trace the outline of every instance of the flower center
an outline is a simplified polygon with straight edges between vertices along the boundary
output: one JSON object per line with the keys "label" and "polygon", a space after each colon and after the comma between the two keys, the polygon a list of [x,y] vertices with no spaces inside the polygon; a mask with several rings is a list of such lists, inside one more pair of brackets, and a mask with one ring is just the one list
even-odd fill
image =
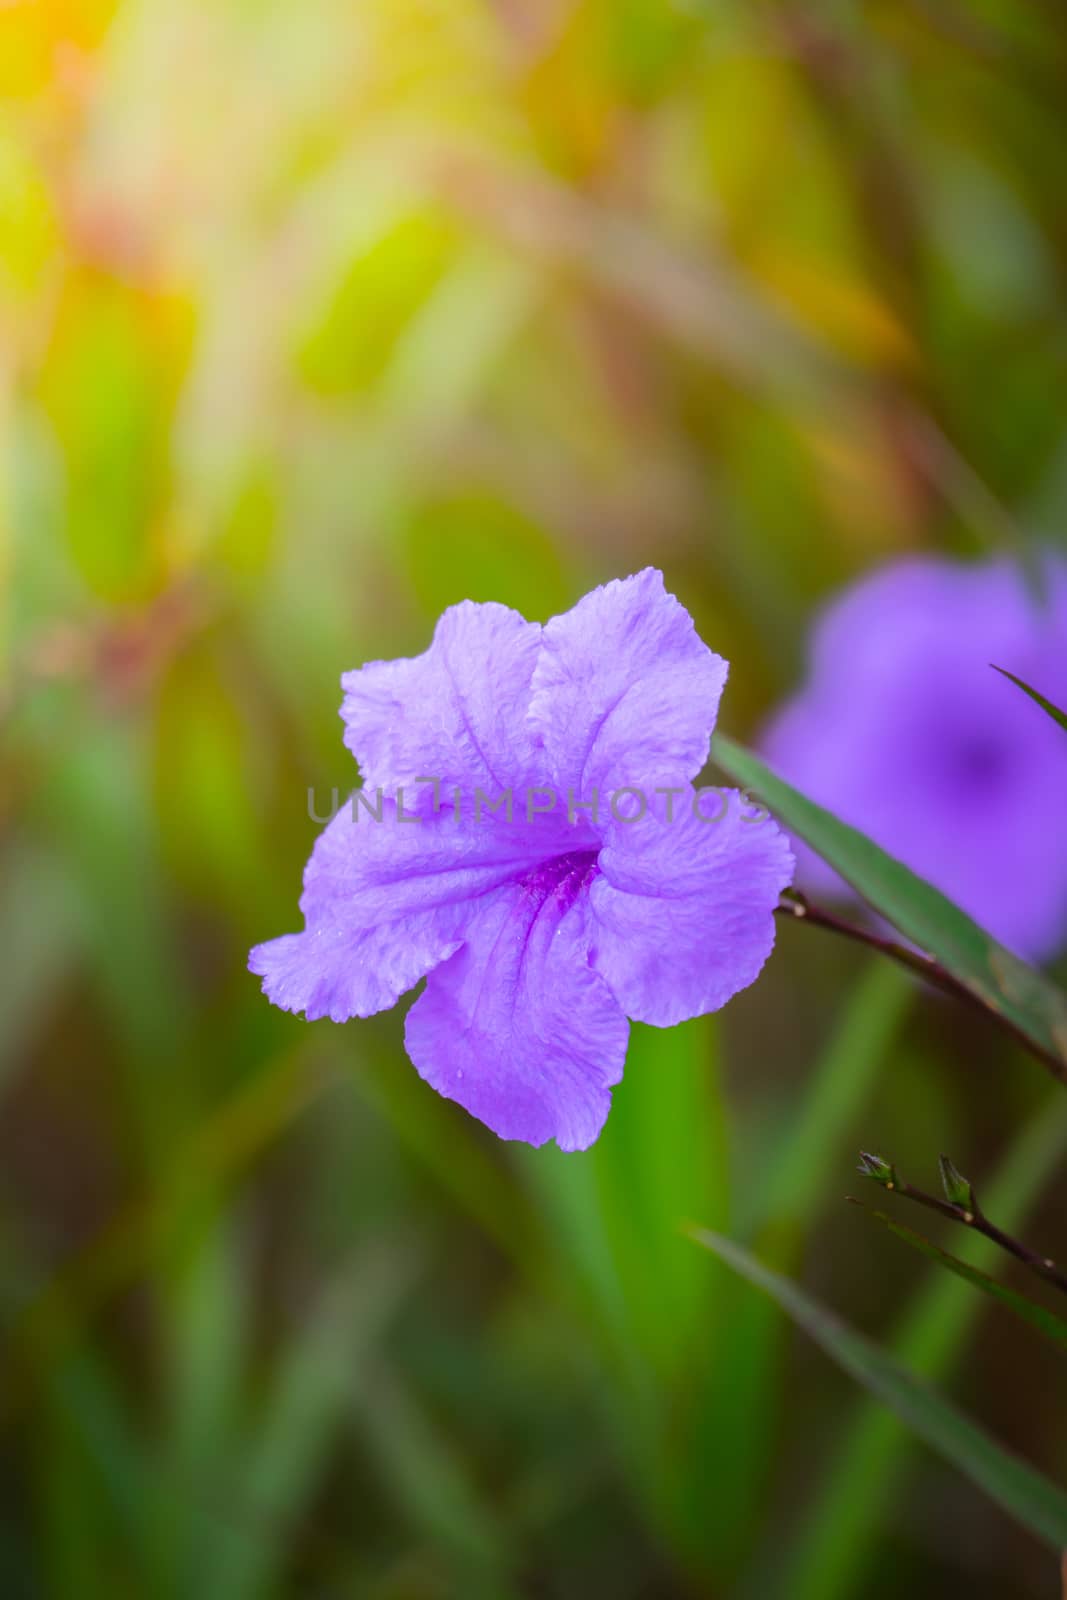
{"label": "flower center", "polygon": [[976,734],[961,742],[954,753],[954,767],[958,777],[969,785],[987,787],[995,786],[1007,773],[1010,764],[1009,755],[1002,742],[990,735]]}
{"label": "flower center", "polygon": [[540,902],[552,897],[559,902],[561,914],[568,910],[597,872],[598,851],[586,850],[569,852],[541,863],[522,879],[528,895]]}

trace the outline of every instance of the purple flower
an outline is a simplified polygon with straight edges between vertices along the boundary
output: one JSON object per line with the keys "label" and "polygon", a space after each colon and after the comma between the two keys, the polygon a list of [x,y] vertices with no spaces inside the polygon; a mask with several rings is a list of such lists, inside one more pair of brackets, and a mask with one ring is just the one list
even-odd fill
{"label": "purple flower", "polygon": [[[814,630],[808,683],[772,722],[763,741],[764,752],[781,775],[862,831],[943,891],[1010,949],[1033,960],[1048,957],[1067,936],[1067,736],[1026,696],[991,668],[991,663],[1012,671],[1057,703],[1067,703],[1067,565],[1050,557],[1045,566],[1047,596],[1042,604],[1009,559],[971,568],[936,559],[911,559],[874,574],[831,605]],[[842,889],[840,881],[807,850],[799,850],[802,881],[814,889]]]}
{"label": "purple flower", "polygon": [[[426,977],[426,988],[406,1017],[406,1049],[423,1078],[506,1138],[584,1149],[598,1136],[622,1072],[631,1018],[662,1027],[716,1009],[756,978],[774,943],[773,910],[793,868],[788,843],[769,821],[756,826],[741,796],[705,797],[696,816],[692,781],[705,761],[728,665],[701,642],[687,613],[650,569],[593,591],[569,612],[540,627],[501,605],[465,602],[443,613],[428,651],[416,658],[373,663],[343,677],[345,740],[361,764],[367,805],[343,809],[320,835],[306,870],[301,904],[306,930],[256,947],[249,962],[271,1000],[286,1009],[340,1022],[382,1011]],[[514,814],[486,808],[478,791],[497,803],[511,790]],[[381,823],[366,809],[383,790]]]}

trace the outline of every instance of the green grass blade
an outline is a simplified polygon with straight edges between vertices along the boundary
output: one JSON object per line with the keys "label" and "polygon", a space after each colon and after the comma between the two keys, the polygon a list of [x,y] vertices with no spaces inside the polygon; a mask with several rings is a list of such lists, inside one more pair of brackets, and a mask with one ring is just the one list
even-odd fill
{"label": "green grass blade", "polygon": [[1046,1308],[998,1282],[988,1274],[953,1255],[929,1239],[885,1213],[854,1201],[858,1205],[895,1235],[918,1251],[1010,1309],[1020,1318],[1060,1347],[1067,1347],[1067,1324]]}
{"label": "green grass blade", "polygon": [[50,1404],[61,1407],[86,1471],[96,1480],[108,1514],[138,1560],[148,1560],[148,1532],[139,1514],[144,1503],[144,1483],[155,1471],[116,1373],[111,1371],[95,1350],[85,1347],[71,1354],[55,1371],[50,1389]]}
{"label": "green grass blade", "polygon": [[970,993],[1031,1043],[1061,1081],[1067,1081],[1067,996],[1038,972],[1002,947],[952,902],[858,831],[843,822],[780,779],[755,755],[717,734],[713,748],[714,759],[731,778],[760,797],[784,825],[814,848],[867,902],[915,944],[936,958]]}
{"label": "green grass blade", "polygon": [[1034,701],[1054,721],[1065,731],[1067,731],[1067,714],[1055,705],[1043,695],[1023,680],[1005,669],[994,665],[993,669],[1012,682]]}
{"label": "green grass blade", "polygon": [[[627,1321],[642,1359],[665,1385],[683,1384],[701,1362],[715,1308],[709,1300],[707,1274],[693,1273],[693,1253],[678,1230],[681,1221],[697,1216],[724,1227],[730,1198],[725,1097],[718,1067],[718,1029],[712,1018],[699,1018],[669,1030],[633,1025],[625,1078],[614,1092],[611,1119],[589,1155],[616,1276],[625,1300]],[[658,1288],[652,1301],[647,1288],[653,1280]]]}
{"label": "green grass blade", "polygon": [[706,1231],[696,1231],[694,1237],[756,1287],[772,1297],[845,1371],[898,1415],[905,1424],[1029,1530],[1059,1550],[1067,1544],[1067,1494],[1015,1456],[1006,1451],[965,1416],[875,1344],[860,1335],[802,1291],[795,1283],[772,1271],[732,1241]]}
{"label": "green grass blade", "polygon": [[174,1574],[179,1588],[195,1591],[199,1581],[194,1567],[204,1543],[205,1515],[198,1489],[217,1472],[219,1462],[231,1458],[238,1437],[243,1375],[252,1360],[247,1324],[247,1302],[239,1272],[239,1254],[226,1217],[216,1214],[208,1191],[203,1214],[190,1229],[192,1235],[184,1252],[173,1251],[174,1266],[163,1289],[168,1370],[166,1427],[159,1442],[159,1490],[152,1518],[157,1570]]}
{"label": "green grass blade", "polygon": [[[546,1228],[567,1263],[570,1285],[585,1317],[621,1367],[656,1385],[674,1382],[705,1346],[708,1326],[707,1282],[693,1276],[678,1229],[691,1216],[725,1218],[728,1177],[723,1099],[717,1073],[716,1023],[704,1017],[667,1031],[634,1025],[624,1081],[614,1091],[612,1113],[598,1142],[588,1153],[564,1154],[553,1146],[515,1152],[546,1221]],[[649,1302],[648,1283],[654,1279],[659,1287],[655,1303]]]}
{"label": "green grass blade", "polygon": [[57,995],[73,963],[77,942],[75,897],[60,865],[53,857],[22,842],[17,850],[5,850],[0,862],[0,947],[6,952],[0,979],[0,1093],[6,1092],[9,1078],[15,1075],[37,1027],[57,1001]]}
{"label": "green grass blade", "polygon": [[205,1539],[200,1549],[204,1567],[194,1587],[201,1600],[248,1600],[270,1591],[289,1558],[286,1541],[301,1523],[347,1415],[366,1360],[407,1287],[411,1265],[404,1253],[383,1245],[352,1256],[303,1313],[290,1341],[283,1345],[267,1391],[239,1459],[221,1463],[214,1482],[205,1475],[201,1485],[200,1507]]}
{"label": "green grass blade", "polygon": [[[841,1150],[855,1130],[855,1121],[885,1061],[916,987],[911,976],[892,963],[873,959],[849,996],[810,1082],[798,1089],[797,1102],[781,1144],[761,1166],[760,1199],[750,1242],[763,1259],[785,1272],[793,1271],[840,1167]],[[782,1396],[786,1322],[771,1301],[747,1293],[741,1283],[725,1276],[718,1293],[723,1309],[713,1371],[709,1372],[707,1470],[725,1453],[732,1464],[730,1473],[721,1475],[713,1507],[701,1493],[700,1513],[720,1569],[732,1572],[758,1535],[762,1516],[761,1500],[772,1472]]]}
{"label": "green grass blade", "polygon": [[765,1257],[764,1240],[776,1239],[776,1264],[785,1268],[808,1230],[826,1193],[828,1168],[851,1129],[888,1056],[888,1051],[917,988],[911,976],[899,967],[876,958],[859,979],[810,1082],[804,1082],[786,1146],[767,1177],[761,1209],[760,1254]]}
{"label": "green grass blade", "polygon": [[441,1561],[455,1592],[476,1600],[519,1600],[510,1573],[512,1562],[505,1525],[483,1501],[466,1460],[443,1431],[411,1385],[385,1361],[372,1356],[353,1395],[360,1445],[370,1453],[379,1479],[408,1529]]}
{"label": "green grass blade", "polygon": [[608,1419],[643,1505],[663,1538],[699,1569],[707,1563],[710,1541],[702,1468],[693,1465],[716,1435],[705,1411],[709,1346],[721,1336],[721,1284],[691,1271],[694,1254],[680,1230],[690,1217],[708,1217],[725,1226],[729,1195],[725,1098],[718,1070],[718,1028],[713,1018],[699,1018],[669,1030],[634,1025],[624,1080],[614,1091],[612,1113],[598,1142],[589,1152],[568,1155],[551,1146],[536,1150],[519,1147],[515,1155],[546,1218],[546,1232],[555,1240],[562,1272],[559,1290],[616,1380],[610,1392]]}
{"label": "green grass blade", "polygon": [[[786,1562],[788,1600],[848,1600],[872,1548],[897,1479],[910,1453],[913,1440],[894,1415],[879,1407],[863,1403],[824,1475],[822,1486],[802,1530],[794,1556]],[[895,1329],[890,1349],[909,1368],[935,1381],[950,1369],[981,1304],[964,1284],[955,1277],[937,1276],[920,1292]],[[1067,1151],[1067,1112],[1057,1092],[1042,1105],[1020,1134],[985,1197],[985,1203],[1006,1230],[1015,1230]],[[998,1257],[995,1246],[980,1235],[968,1234],[960,1247],[961,1257],[984,1270]]]}

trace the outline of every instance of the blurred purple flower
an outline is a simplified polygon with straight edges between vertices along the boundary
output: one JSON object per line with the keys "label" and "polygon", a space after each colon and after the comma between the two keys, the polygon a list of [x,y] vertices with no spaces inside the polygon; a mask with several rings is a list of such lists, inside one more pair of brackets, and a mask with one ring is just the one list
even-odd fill
{"label": "blurred purple flower", "polygon": [[[623,1069],[630,1018],[665,1027],[717,1008],[756,978],[774,943],[774,906],[793,869],[789,846],[771,822],[753,827],[740,795],[731,792],[714,823],[693,816],[691,782],[705,761],[728,665],[705,646],[657,571],[602,586],[542,628],[501,605],[464,602],[443,613],[428,651],[416,658],[370,664],[344,677],[346,742],[360,762],[367,791],[384,790],[383,822],[343,809],[322,833],[308,862],[301,905],[307,929],[257,947],[249,960],[270,999],[283,1008],[339,1022],[387,1009],[425,976],[427,987],[406,1018],[406,1049],[422,1077],[504,1137],[576,1151],[596,1140]],[[626,786],[640,787],[650,806],[640,822],[605,816],[607,795]],[[541,785],[563,797],[557,810],[527,818],[519,793]],[[476,808],[478,788],[494,798],[513,788],[515,817]],[[588,802],[597,789],[603,810],[568,810],[567,795]],[[426,782],[417,808],[413,793],[426,778],[440,779],[440,811]]]}
{"label": "blurred purple flower", "polygon": [[[1060,705],[1067,700],[1067,564],[1050,557],[1045,563],[1046,598],[1041,602],[1010,559],[971,568],[932,558],[913,558],[876,573],[833,603],[814,629],[807,685],[773,720],[761,743],[768,760],[784,778],[861,830],[940,889],[1011,950],[1035,961],[1051,955],[1067,937],[1067,737],[1034,703],[990,666],[1006,667]],[[817,891],[844,891],[842,882],[804,846],[797,846],[801,883]]]}

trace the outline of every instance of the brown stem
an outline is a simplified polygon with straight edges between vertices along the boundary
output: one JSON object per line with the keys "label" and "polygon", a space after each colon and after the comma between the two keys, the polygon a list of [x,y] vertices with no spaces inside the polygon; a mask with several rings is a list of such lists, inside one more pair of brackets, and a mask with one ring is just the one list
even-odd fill
{"label": "brown stem", "polygon": [[995,1022],[1057,1078],[1062,1083],[1067,1083],[1067,1065],[1055,1055],[1045,1050],[1012,1020],[989,1005],[933,957],[918,949],[898,943],[811,902],[798,890],[786,890],[776,910],[778,914],[825,929],[887,956],[943,992],[953,995]]}
{"label": "brown stem", "polygon": [[958,1205],[922,1190],[895,1175],[883,1185],[886,1189],[951,1219],[979,1233],[1020,1262],[1036,1275],[1062,1292],[1067,1294],[1067,1273],[1061,1271],[1050,1258],[1040,1256],[996,1226],[982,1212],[972,1194],[970,1208]]}

